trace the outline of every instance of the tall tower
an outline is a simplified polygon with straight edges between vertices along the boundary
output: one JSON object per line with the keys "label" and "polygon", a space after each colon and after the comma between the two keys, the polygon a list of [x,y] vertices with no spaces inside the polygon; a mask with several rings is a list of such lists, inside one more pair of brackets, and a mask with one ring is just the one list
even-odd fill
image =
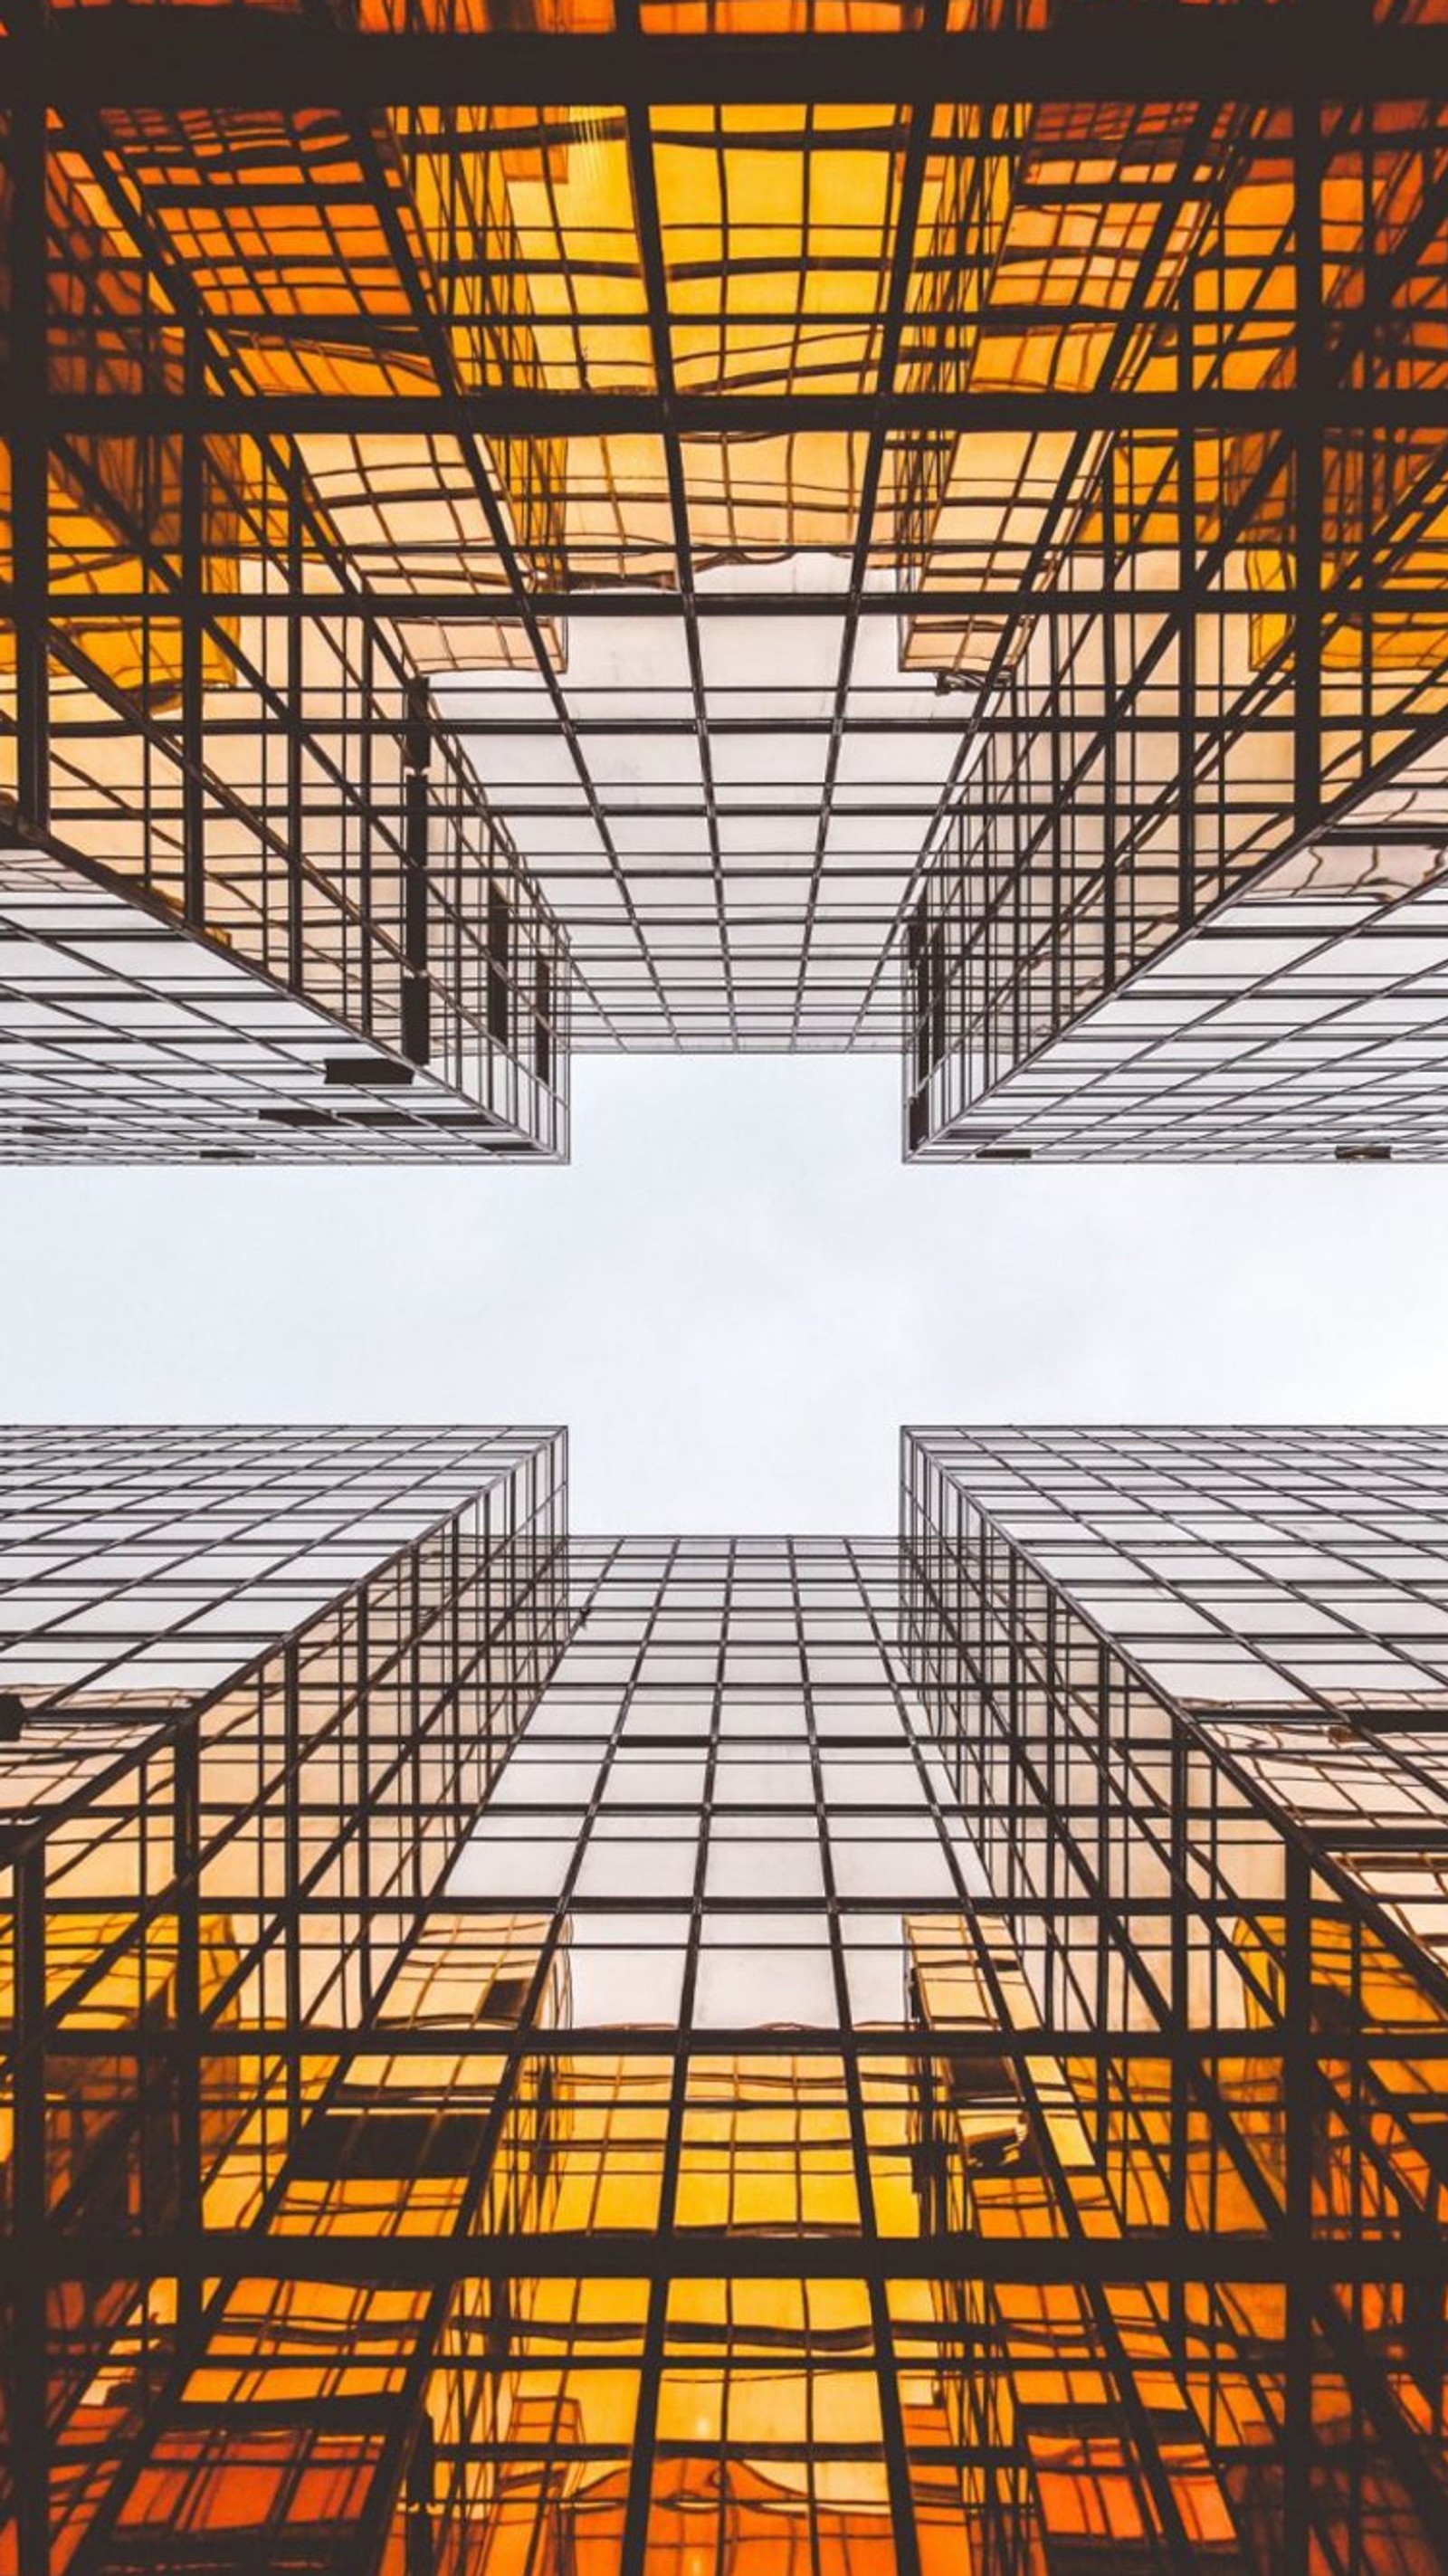
{"label": "tall tower", "polygon": [[[904,1540],[570,1540],[565,1591],[557,1439],[545,1434],[294,1434],[210,1447],[103,1435],[87,1482],[84,1436],[36,1435],[13,1483],[10,1534],[37,1641],[10,1649],[13,1777],[37,1786],[11,1895],[7,2444],[19,2572],[291,2569],[388,2576],[675,2576],[679,2567],[1066,2576],[1112,2563],[1151,2576],[1352,2565],[1375,2576],[1447,2564],[1441,2430],[1448,2276],[1438,2195],[1445,1995],[1434,1949],[1432,1710],[1428,1522],[1445,1455],[1416,1435],[1284,1434],[1265,1450],[1221,1434],[918,1434],[909,1447]],[[250,1661],[216,1648],[217,1609],[244,1565]],[[209,1695],[180,1682],[188,1631],[213,1665]]]}
{"label": "tall tower", "polygon": [[[458,1963],[437,1901],[460,1846],[559,1649],[566,1603],[564,1441],[552,1432],[237,1431],[7,1434],[4,1456],[4,1897],[0,1985],[5,2034],[4,2518],[11,2565],[28,2576],[64,2566],[256,2565],[258,2496],[286,2496],[285,2516],[378,2534],[403,2512],[419,2417],[414,2383],[436,2333],[426,2297],[349,2284],[328,2239],[360,2227],[364,2241],[440,2216],[457,2128],[427,2112],[437,2077],[406,2053]],[[509,2015],[510,1959],[529,1948],[524,1926],[494,1935],[468,1989],[480,2020]],[[365,2179],[361,2197],[326,2177],[352,2155]],[[296,2238],[316,2235],[320,2270],[298,2272]],[[471,2138],[493,2090],[476,2077]]]}

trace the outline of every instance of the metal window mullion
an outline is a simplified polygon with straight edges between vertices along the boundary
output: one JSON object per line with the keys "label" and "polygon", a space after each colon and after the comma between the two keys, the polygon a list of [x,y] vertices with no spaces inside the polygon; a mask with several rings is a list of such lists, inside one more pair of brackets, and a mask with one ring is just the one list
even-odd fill
{"label": "metal window mullion", "polygon": [[10,426],[12,495],[11,522],[16,664],[17,798],[21,823],[43,835],[50,822],[50,725],[48,643],[49,529],[48,517],[49,417],[47,185],[48,157],[46,96],[38,82],[17,92],[9,112],[10,208],[10,365],[24,399]]}

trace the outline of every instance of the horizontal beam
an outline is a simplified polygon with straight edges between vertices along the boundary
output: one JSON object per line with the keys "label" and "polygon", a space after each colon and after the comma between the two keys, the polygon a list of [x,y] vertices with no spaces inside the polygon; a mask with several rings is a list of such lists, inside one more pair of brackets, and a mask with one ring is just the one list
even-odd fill
{"label": "horizontal beam", "polygon": [[[46,612],[58,627],[79,619],[89,627],[139,618],[173,619],[197,604],[221,618],[278,620],[300,612],[309,619],[439,623],[452,626],[517,622],[514,594],[501,585],[464,592],[367,589],[329,592],[281,587],[267,593],[241,594],[221,587],[159,591],[53,591]],[[892,583],[864,591],[857,606],[861,615],[935,619],[1000,619],[1038,615],[1048,606],[1061,621],[1097,619],[1108,604],[1101,590],[1026,591],[972,587],[959,581],[918,590]],[[676,585],[660,582],[602,581],[570,589],[528,589],[528,602],[540,620],[679,617],[683,606]],[[809,620],[845,616],[844,593],[822,587],[798,591],[697,589],[694,603],[700,617]],[[1430,617],[1441,623],[1448,616],[1441,588],[1355,581],[1324,588],[1325,611],[1359,619],[1367,612]],[[1293,584],[1268,591],[1237,585],[1214,586],[1199,596],[1197,618],[1271,611],[1287,615],[1297,603]],[[1181,616],[1181,592],[1120,578],[1110,594],[1114,610]],[[14,587],[0,583],[0,615],[14,612]],[[945,676],[944,686],[969,692],[975,680]],[[442,688],[464,674],[437,673],[433,683]],[[1152,729],[1156,719],[1137,717],[1133,726]]]}
{"label": "horizontal beam", "polygon": [[[312,2237],[255,2230],[209,2230],[163,2237],[66,2238],[53,2232],[43,2246],[0,2248],[0,2283],[33,2262],[52,2280],[131,2280],[172,2277],[427,2285],[487,2279],[855,2279],[1008,2282],[1024,2284],[1278,2282],[1287,2274],[1287,2248],[1270,2238],[1182,2231],[1171,2235],[1141,2229],[1117,2238],[988,2238],[963,2232],[909,2237],[844,2236],[803,2231],[767,2237],[702,2227],[678,2232],[589,2229],[428,2237]],[[1368,2239],[1353,2243],[1321,2240],[1309,2249],[1314,2283],[1379,2283],[1412,2277],[1422,2268],[1422,2246]]]}
{"label": "horizontal beam", "polygon": [[58,108],[145,105],[402,107],[411,104],[607,105],[732,103],[1103,102],[1163,99],[1282,102],[1427,98],[1448,90],[1448,26],[1373,26],[1367,0],[1286,0],[1269,10],[1244,0],[1235,9],[1093,7],[1041,33],[970,32],[938,37],[916,34],[724,37],[400,32],[376,35],[253,9],[219,10],[147,5],[65,11],[0,41],[0,91],[13,97],[39,92]]}
{"label": "horizontal beam", "polygon": [[682,392],[665,400],[657,391],[489,390],[458,397],[426,391],[308,396],[248,390],[202,394],[53,393],[41,403],[16,383],[0,399],[0,424],[33,426],[40,414],[53,434],[242,431],[257,435],[445,435],[465,429],[485,438],[538,439],[678,434],[701,439],[816,433],[956,434],[1002,432],[1272,432],[1422,429],[1448,432],[1448,388],[1329,389],[1307,393],[1288,388],[1132,393],[1118,390],[926,393],[862,391],[854,394]]}

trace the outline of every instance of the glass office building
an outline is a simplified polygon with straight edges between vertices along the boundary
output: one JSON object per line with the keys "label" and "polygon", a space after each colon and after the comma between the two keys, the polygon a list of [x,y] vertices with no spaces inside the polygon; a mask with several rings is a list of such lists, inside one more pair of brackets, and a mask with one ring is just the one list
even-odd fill
{"label": "glass office building", "polygon": [[[1160,2485],[1174,2439],[1203,2437],[1239,2549],[1254,2567],[1436,2568],[1448,2562],[1441,2444],[1445,2300],[1442,2136],[1447,1830],[1441,1749],[1448,1666],[1447,1436],[1434,1431],[1271,1431],[921,1431],[904,1443],[904,1548],[910,1660],[986,1877],[1015,1984],[1001,1989],[1012,2036],[1009,2074],[1030,2148],[981,2209],[968,2164],[953,2205],[965,2225],[986,2225],[997,2193],[1019,2226],[1045,2195],[1094,2260],[1115,2240],[1131,2259],[1080,2301],[1082,2375],[1041,2437],[1042,2458],[1087,2440],[1098,2402],[1102,2450]],[[987,2565],[1051,2566],[1019,2535],[1036,2508],[1025,2486],[990,2497]],[[1144,2350],[1171,2364],[1171,2397],[1132,2404],[1120,2374]],[[1029,2423],[1003,2387],[974,2419],[1033,2448]],[[1041,2318],[1029,2293],[996,2295],[991,2332]]]}
{"label": "glass office building", "polygon": [[[237,2501],[273,2488],[340,2514],[350,2474],[375,2518],[410,2405],[400,2386],[426,2349],[425,2300],[279,2279],[266,2314],[238,2249],[333,2225],[307,2174],[385,2082],[388,2014],[425,2030],[428,1972],[446,1985],[446,1928],[428,1910],[559,1648],[566,1608],[563,1437],[546,1432],[91,1431],[7,1433],[0,1484],[0,1733],[3,1782],[0,2008],[5,2032],[0,2138],[5,2268],[0,2324],[0,2550],[17,2576],[78,2565],[258,2567]],[[399,2056],[421,2087],[402,2120],[426,2131],[429,2069]],[[128,2526],[137,2514],[169,2529],[155,2551]],[[276,2568],[336,2562],[288,2557],[279,2531]],[[403,2358],[389,2384],[387,2334]]]}
{"label": "glass office building", "polygon": [[992,973],[972,931],[974,894],[959,869],[932,880],[912,934],[915,1074],[928,1088],[938,1126],[923,1135],[920,1089],[907,1093],[907,1150],[922,1159],[1181,1161],[1438,1159],[1448,1139],[1440,1071],[1448,1010],[1448,893],[1441,866],[1448,839],[1448,753],[1440,742],[1359,800],[1350,815],[1275,864],[1079,1016],[1059,1039],[1011,1061],[997,1084],[985,1084],[974,1008]]}
{"label": "glass office building", "polygon": [[426,0],[414,8],[10,0],[0,218],[8,344],[0,649],[7,1153],[342,1156],[563,1151],[567,1048],[905,1048],[909,1152],[1437,1151],[1435,989],[1401,991],[1433,959],[1442,814],[1373,802],[1444,724],[1446,16],[1440,0],[1368,0],[1304,14],[1280,0]]}
{"label": "glass office building", "polygon": [[687,2576],[1059,2576],[1434,2570],[1448,2564],[1443,2418],[1448,2250],[1441,2221],[1446,2015],[1436,1746],[1448,1619],[1444,1439],[1410,1434],[919,1434],[907,1447],[903,1538],[565,1541],[556,1434],[28,1434],[10,1444],[5,1500],[5,2477],[16,2576],[326,2571],[326,2576]]}
{"label": "glass office building", "polygon": [[[1180,76],[1151,96],[1018,108],[984,170],[986,281],[970,302],[989,357],[992,303],[1016,307],[1021,383],[1078,400],[1051,437],[1015,432],[1018,483],[1004,512],[981,489],[967,394],[950,468],[931,477],[932,537],[916,576],[929,594],[939,538],[954,546],[955,572],[1018,585],[1005,614],[962,619],[952,677],[970,692],[958,785],[904,942],[907,1153],[1107,1157],[1441,1151],[1436,1041],[1445,647],[1440,591],[1448,451],[1434,393],[1442,374],[1441,100],[1412,102],[1407,52],[1443,33],[1441,8],[1387,3],[1352,15],[1226,8],[1090,11],[1093,31],[1160,36]],[[1253,99],[1252,46],[1277,38],[1322,56],[1316,73]],[[1187,71],[1182,21],[1231,73],[1221,91]],[[1038,13],[1062,37],[1081,11]]]}

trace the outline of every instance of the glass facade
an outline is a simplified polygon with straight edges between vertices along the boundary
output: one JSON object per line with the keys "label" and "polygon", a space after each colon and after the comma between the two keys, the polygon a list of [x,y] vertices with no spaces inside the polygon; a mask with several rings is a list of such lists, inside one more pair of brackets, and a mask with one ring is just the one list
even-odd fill
{"label": "glass facade", "polygon": [[[572,1049],[902,1049],[905,1153],[942,1159],[1440,1155],[1448,957],[1448,0],[97,0],[0,0],[0,1161],[561,1159]],[[1425,2576],[1448,2567],[1448,1434],[1423,1431],[925,1431],[906,1436],[899,1538],[570,1539],[563,1433],[428,1429],[13,1432],[0,1460],[0,2576]]]}
{"label": "glass facade", "polygon": [[564,1540],[558,1434],[27,1434],[7,1478],[5,2045],[8,2565],[36,2571],[598,2576],[971,2576],[1399,2575],[1448,2565],[1442,2113],[1447,2027],[1435,1748],[1448,1679],[1442,1434],[924,1433],[907,1441],[902,1540]]}
{"label": "glass facade", "polygon": [[[962,627],[958,672],[976,690],[959,788],[905,936],[906,1152],[1096,1156],[1322,1153],[1369,1144],[1438,1153],[1433,995],[1398,989],[1433,953],[1434,901],[1378,919],[1384,898],[1431,881],[1441,868],[1441,796],[1395,806],[1386,836],[1429,844],[1401,879],[1374,877],[1374,793],[1442,729],[1445,637],[1434,587],[1443,541],[1448,448],[1416,402],[1442,375],[1441,107],[1325,83],[1323,97],[1257,106],[1245,60],[1236,101],[1216,109],[1186,83],[1171,107],[1042,107],[1001,154],[990,295],[1008,277],[1039,309],[1023,326],[1023,381],[1129,397],[1115,417],[1082,408],[1075,437],[1015,438],[1020,486],[1009,517],[983,507],[968,433],[935,523],[1020,585],[1016,614]],[[1365,12],[1377,28],[1439,20],[1439,10]],[[1379,902],[1332,902],[1336,884],[1374,886]]]}
{"label": "glass facade", "polygon": [[[35,1073],[14,1120],[20,1154],[134,1152],[151,1102],[157,1152],[335,1156],[563,1151],[567,1043],[600,1048],[851,1048],[904,1046],[910,1153],[1436,1150],[1432,994],[1402,996],[1398,940],[1431,941],[1435,912],[1378,922],[1374,906],[1437,881],[1442,817],[1414,821],[1424,863],[1323,915],[1321,848],[1442,729],[1445,699],[1445,11],[1440,0],[1362,0],[1306,44],[1290,0],[461,0],[412,7],[12,0],[0,232],[9,356],[0,642],[6,825],[30,867],[51,867],[57,930],[18,914],[8,1012]],[[103,890],[134,907],[135,971],[103,936],[77,978],[72,922]],[[1294,961],[1324,944],[1363,1027],[1316,1008]],[[305,1027],[279,998],[349,1036],[348,1071],[318,1086]],[[1279,862],[1290,930],[1236,905]],[[1220,1009],[1203,1040],[1187,1007],[1204,976]],[[74,1017],[114,1021],[104,1069]],[[86,1121],[66,1066],[89,1045]],[[344,1109],[338,1081],[389,1095]]]}
{"label": "glass facade", "polygon": [[[1249,2567],[1432,2569],[1448,2562],[1442,2433],[1448,2274],[1440,2152],[1445,2020],[1442,1741],[1448,1589],[1443,1503],[1448,1441],[1441,1432],[1258,1429],[920,1432],[904,1443],[904,1583],[911,1663],[990,1888],[1014,1983],[1001,1989],[1018,2040],[1023,2148],[1011,2205],[1026,2211],[1061,2156],[1077,2228],[1094,2253],[1115,2238],[1132,2249],[1131,2277],[1096,2294],[1093,2398],[1050,2426],[1058,2444],[1087,2443],[1094,2392],[1108,2393],[1098,2458],[1228,2515],[1232,2542]],[[1023,2486],[989,2565],[1052,2565],[1020,2543]],[[1121,2373],[1134,2355],[1165,2375],[1132,2401]],[[1057,2045],[1048,2086],[1032,2053],[1047,2032]],[[969,2168],[954,2206],[973,2224]],[[1002,2396],[995,2424],[1027,2431]]]}
{"label": "glass facade", "polygon": [[[424,2301],[278,2283],[269,2314],[233,2268],[236,2248],[330,2221],[309,2178],[358,2086],[369,2103],[382,2080],[368,2055],[389,2015],[424,2029],[433,1898],[561,1644],[566,1610],[563,1441],[559,1433],[305,1432],[8,1433],[0,1482],[3,1792],[0,1853],[0,2192],[6,2264],[0,2326],[0,2547],[18,2576],[71,2565],[257,2567],[237,2505],[274,2489],[320,2524],[387,2467],[403,2415],[385,2356],[421,2327]],[[333,2563],[280,2553],[277,2567]]]}
{"label": "glass facade", "polygon": [[[490,162],[455,160],[435,117],[385,123],[348,145],[341,117],[100,110],[96,117],[48,113],[46,74],[34,57],[5,91],[14,102],[0,138],[0,254],[11,404],[0,449],[0,685],[5,693],[0,779],[4,1146],[25,1158],[239,1155],[258,1160],[567,1152],[567,944],[432,688],[427,650],[377,604],[372,537],[332,517],[318,483],[338,484],[334,439],[317,455],[264,420],[264,393],[347,387],[358,400],[404,390],[417,371],[402,306],[416,297],[423,337],[449,346],[459,267],[484,248],[470,184],[501,186]],[[451,551],[450,507],[395,488],[394,497],[424,556]],[[470,367],[491,362],[497,325],[474,313],[455,324]],[[8,40],[7,73],[25,47],[23,11]],[[213,400],[246,414],[212,432]]]}
{"label": "glass facade", "polygon": [[939,1126],[920,1141],[919,1092],[906,1099],[906,1150],[919,1158],[1202,1161],[1439,1158],[1448,1142],[1439,1070],[1448,1004],[1448,890],[1441,869],[1448,814],[1448,755],[1440,742],[1359,801],[1335,830],[1317,834],[1081,1015],[1064,1035],[983,1089],[979,1028],[967,1026],[989,970],[967,958],[972,896],[961,872],[934,878],[912,932],[915,1072],[928,1084]]}
{"label": "glass facade", "polygon": [[[247,1161],[469,1161],[481,1150],[557,1161],[567,1152],[568,1120],[566,1038],[569,996],[547,962],[537,964],[551,1017],[528,1037],[525,1060],[483,1041],[467,1010],[443,1011],[426,1068],[362,1044],[353,1029],[142,906],[116,886],[93,883],[41,852],[0,850],[0,1161],[21,1163]],[[457,945],[476,988],[487,969],[461,937]]]}

